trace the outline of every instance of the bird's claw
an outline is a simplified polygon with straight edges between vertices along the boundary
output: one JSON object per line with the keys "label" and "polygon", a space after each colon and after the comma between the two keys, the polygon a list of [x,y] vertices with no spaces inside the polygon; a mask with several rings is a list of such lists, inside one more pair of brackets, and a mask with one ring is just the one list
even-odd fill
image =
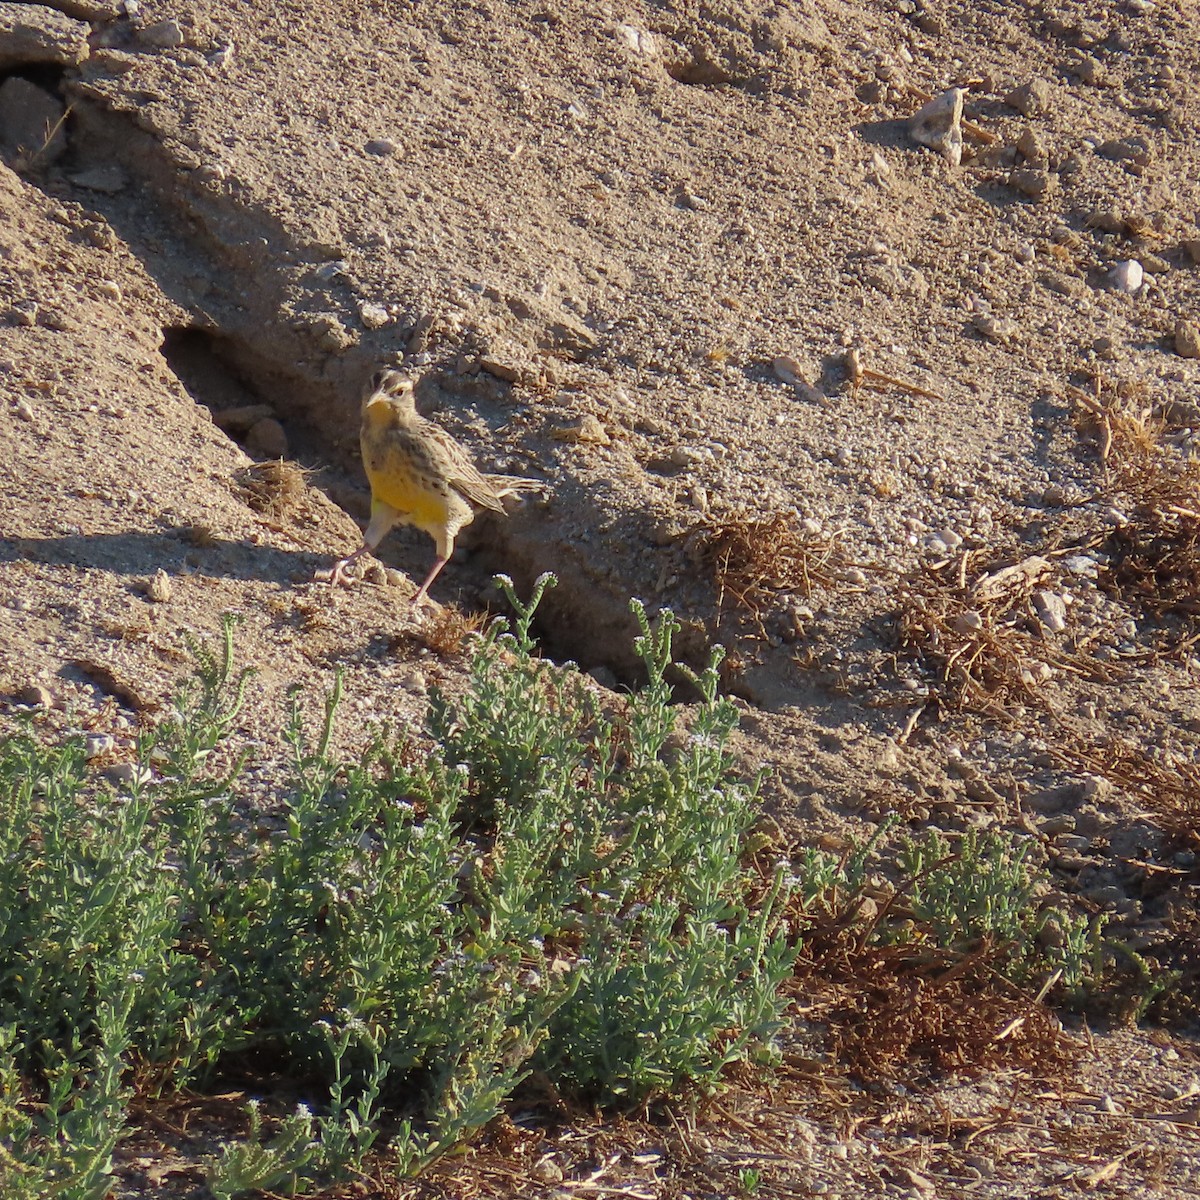
{"label": "bird's claw", "polygon": [[315,578],[317,582],[328,582],[331,588],[336,588],[340,586],[352,587],[359,582],[357,577],[348,573],[346,568],[353,562],[354,558],[348,558],[337,561],[331,569],[318,571]]}

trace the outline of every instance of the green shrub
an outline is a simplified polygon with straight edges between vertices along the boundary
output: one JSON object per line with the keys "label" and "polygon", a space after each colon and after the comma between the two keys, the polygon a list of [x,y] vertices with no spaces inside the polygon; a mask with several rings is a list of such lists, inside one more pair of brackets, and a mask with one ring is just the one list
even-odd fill
{"label": "green shrub", "polygon": [[754,815],[755,785],[736,778],[727,747],[737,713],[717,692],[718,654],[692,682],[701,698],[683,732],[666,678],[676,624],[668,612],[652,623],[635,603],[647,683],[624,715],[605,714],[577,675],[536,659],[529,629],[548,577],[524,606],[505,585],[517,615],[512,630],[499,620],[474,644],[465,694],[430,696],[430,748],[377,738],[357,764],[334,763],[328,752],[341,688],[330,696],[315,746],[306,744],[297,703],[285,728],[292,762],[278,767],[279,832],[262,837],[232,734],[248,679],[234,667],[232,618],[217,648],[196,646],[197,674],[168,719],[143,739],[136,781],[116,792],[87,772],[80,745],[47,746],[29,729],[0,743],[0,843],[7,869],[0,880],[0,1193],[6,1196],[104,1197],[132,1091],[204,1085],[248,1055],[277,1064],[280,1082],[309,1095],[308,1105],[264,1129],[264,1108],[250,1106],[251,1137],[225,1146],[209,1165],[210,1191],[225,1198],[256,1188],[295,1190],[356,1171],[388,1120],[395,1169],[411,1172],[489,1122],[533,1068],[582,1100],[631,1105],[716,1086],[731,1061],[769,1061],[785,1002],[778,993],[794,957],[778,921],[786,895],[782,872],[756,905],[762,884],[740,866],[741,841]]}

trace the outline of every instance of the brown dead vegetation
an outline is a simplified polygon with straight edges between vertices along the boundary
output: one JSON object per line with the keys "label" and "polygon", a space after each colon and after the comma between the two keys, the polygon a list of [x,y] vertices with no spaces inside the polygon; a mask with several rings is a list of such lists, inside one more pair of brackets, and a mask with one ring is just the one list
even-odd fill
{"label": "brown dead vegetation", "polygon": [[741,509],[719,519],[710,517],[692,534],[700,560],[713,572],[718,614],[724,614],[731,605],[761,626],[763,616],[784,592],[809,597],[817,586],[831,586],[837,579],[839,568],[845,565],[837,535],[803,530],[794,514],[775,512],[763,517]]}
{"label": "brown dead vegetation", "polygon": [[[1103,580],[1113,592],[1155,618],[1170,614],[1192,617],[1200,613],[1200,462],[1174,444],[1188,414],[1154,408],[1142,388],[1108,386],[1097,376],[1091,393],[1071,388],[1069,394],[1076,405],[1076,422],[1082,435],[1095,443],[1106,474],[1101,484],[1119,515],[1115,528],[1100,544],[1111,561]],[[1174,639],[1176,650],[1192,648],[1200,636],[1189,631]]]}

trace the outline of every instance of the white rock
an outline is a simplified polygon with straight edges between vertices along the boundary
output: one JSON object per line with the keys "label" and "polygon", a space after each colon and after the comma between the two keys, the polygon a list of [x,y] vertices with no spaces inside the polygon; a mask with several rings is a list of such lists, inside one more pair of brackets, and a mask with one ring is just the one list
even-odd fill
{"label": "white rock", "polygon": [[90,760],[110,752],[115,747],[115,741],[111,734],[91,733],[85,738],[85,757]]}
{"label": "white rock", "polygon": [[1040,622],[1049,632],[1058,633],[1064,631],[1067,624],[1067,606],[1063,596],[1054,592],[1040,590],[1033,593],[1032,602]]}
{"label": "white rock", "polygon": [[360,305],[359,312],[360,320],[364,327],[370,330],[381,328],[389,323],[390,315],[384,306],[377,304],[364,302]]}
{"label": "white rock", "polygon": [[964,92],[959,88],[951,88],[922,107],[911,119],[909,125],[910,136],[918,143],[938,151],[954,166],[960,166],[963,146],[962,119]]}
{"label": "white rock", "polygon": [[160,567],[145,585],[145,594],[152,603],[168,603],[172,595],[172,586],[169,574]]}
{"label": "white rock", "polygon": [[183,45],[185,38],[178,21],[168,18],[149,25],[140,31],[140,39],[146,44],[157,48],[168,49],[176,48]]}
{"label": "white rock", "polygon": [[1136,260],[1126,260],[1117,263],[1107,274],[1106,279],[1110,287],[1117,291],[1129,294],[1135,293],[1142,287],[1144,280],[1144,272],[1141,264]]}

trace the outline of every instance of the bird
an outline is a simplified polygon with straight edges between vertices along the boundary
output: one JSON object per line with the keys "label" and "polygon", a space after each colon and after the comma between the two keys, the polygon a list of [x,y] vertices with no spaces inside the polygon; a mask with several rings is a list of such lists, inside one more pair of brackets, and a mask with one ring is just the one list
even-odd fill
{"label": "bird", "polygon": [[346,569],[376,547],[397,522],[410,524],[432,536],[436,545],[436,561],[410,603],[415,606],[427,600],[428,590],[453,553],[455,538],[474,518],[476,507],[504,514],[503,498],[544,486],[540,481],[507,475],[485,474],[477,469],[466,450],[443,428],[418,414],[415,402],[415,379],[400,370],[386,368],[375,371],[364,389],[361,416],[360,441],[362,458],[371,489],[371,514],[362,545],[352,554],[337,561],[330,575],[330,586],[353,583]]}

